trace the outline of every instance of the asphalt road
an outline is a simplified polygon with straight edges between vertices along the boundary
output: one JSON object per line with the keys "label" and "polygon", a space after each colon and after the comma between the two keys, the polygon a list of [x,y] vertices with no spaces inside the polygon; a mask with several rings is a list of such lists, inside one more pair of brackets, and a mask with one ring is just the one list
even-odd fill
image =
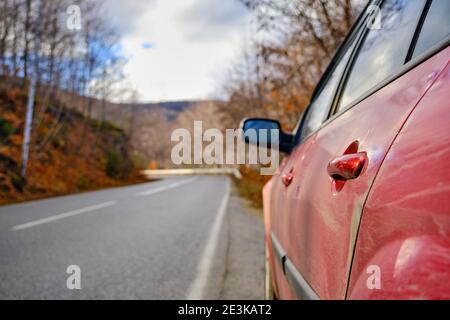
{"label": "asphalt road", "polygon": [[[181,299],[262,298],[263,268],[263,231],[261,219],[245,212],[235,195],[230,197],[231,183],[227,177],[198,177],[170,178],[147,184],[106,190],[0,207],[0,299]],[[79,266],[81,289],[67,289],[67,268],[71,265]]]}

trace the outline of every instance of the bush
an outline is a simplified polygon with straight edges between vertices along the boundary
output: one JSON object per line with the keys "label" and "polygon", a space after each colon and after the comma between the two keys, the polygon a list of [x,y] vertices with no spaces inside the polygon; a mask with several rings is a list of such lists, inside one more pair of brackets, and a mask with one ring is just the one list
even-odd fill
{"label": "bush", "polygon": [[107,151],[107,157],[105,169],[108,176],[112,178],[118,178],[121,172],[121,158],[119,154],[114,150],[111,149]]}
{"label": "bush", "polygon": [[1,118],[0,119],[0,138],[6,139],[7,138],[12,134],[15,133],[15,129],[13,128],[9,122]]}
{"label": "bush", "polygon": [[88,177],[84,174],[81,174],[78,178],[76,182],[76,186],[78,190],[87,190],[93,187],[92,183]]}
{"label": "bush", "polygon": [[134,168],[142,170],[142,169],[146,169],[146,159],[140,154],[136,152],[132,154],[131,159],[131,160],[133,167]]}
{"label": "bush", "polygon": [[26,180],[21,176],[17,174],[13,174],[11,178],[11,182],[16,190],[20,192],[23,192],[24,188],[26,184]]}

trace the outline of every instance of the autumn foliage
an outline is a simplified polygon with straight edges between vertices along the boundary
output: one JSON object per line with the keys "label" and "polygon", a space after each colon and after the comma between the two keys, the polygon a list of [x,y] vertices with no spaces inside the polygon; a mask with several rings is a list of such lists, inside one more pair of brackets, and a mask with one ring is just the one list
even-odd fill
{"label": "autumn foliage", "polygon": [[[303,113],[310,102],[314,89],[340,44],[367,2],[366,0],[331,0],[327,1],[311,0],[240,0],[254,15],[255,35],[244,49],[242,56],[232,67],[225,88],[229,96],[226,106],[226,110],[233,120],[236,127],[244,117],[261,117],[279,120],[284,131],[291,132],[295,130]],[[267,179],[258,176],[258,171],[244,166],[241,170],[244,178],[237,182],[239,191],[257,206],[262,206],[261,190]]]}
{"label": "autumn foliage", "polygon": [[[32,142],[26,180],[21,177],[20,170],[22,141],[27,95],[24,89],[16,88],[0,89],[0,203],[12,202],[65,194],[107,187],[111,187],[143,181],[139,173],[134,167],[128,155],[128,138],[122,130],[107,123],[100,126],[98,121],[86,120],[84,116],[77,112],[60,106],[56,100],[52,102],[40,119],[35,119],[36,126],[32,132]],[[36,109],[42,107],[39,95],[36,100]]]}

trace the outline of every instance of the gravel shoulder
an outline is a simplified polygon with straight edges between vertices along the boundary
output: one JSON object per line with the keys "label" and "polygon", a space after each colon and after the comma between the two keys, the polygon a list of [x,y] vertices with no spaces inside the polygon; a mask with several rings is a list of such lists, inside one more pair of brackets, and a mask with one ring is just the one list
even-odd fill
{"label": "gravel shoulder", "polygon": [[248,201],[238,196],[236,190],[233,190],[228,206],[228,210],[226,218],[224,222],[228,233],[225,260],[225,267],[222,287],[219,295],[219,299],[247,299],[258,300],[264,298],[264,230],[263,219],[261,210],[250,207]]}

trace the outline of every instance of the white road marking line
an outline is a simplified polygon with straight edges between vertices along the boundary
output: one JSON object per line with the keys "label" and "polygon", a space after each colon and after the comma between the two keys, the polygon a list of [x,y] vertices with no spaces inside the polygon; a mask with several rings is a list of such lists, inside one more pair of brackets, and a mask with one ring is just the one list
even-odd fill
{"label": "white road marking line", "polygon": [[190,285],[187,296],[187,300],[198,300],[203,299],[204,292],[210,273],[214,256],[217,246],[222,223],[225,215],[230,195],[230,181],[227,179],[226,191],[221,203],[216,217],[207,240],[206,245],[197,268],[197,273],[194,282]]}
{"label": "white road marking line", "polygon": [[168,190],[184,185],[188,184],[192,182],[198,178],[192,178],[190,179],[189,179],[174,183],[164,186],[158,188],[154,188],[147,191],[146,191],[136,194],[136,196],[147,196],[162,192]]}
{"label": "white road marking line", "polygon": [[12,230],[15,231],[21,230],[33,227],[39,225],[49,223],[58,220],[77,215],[88,212],[107,207],[111,206],[117,203],[117,201],[111,201],[103,203],[75,210],[45,218],[33,221],[12,227]]}

